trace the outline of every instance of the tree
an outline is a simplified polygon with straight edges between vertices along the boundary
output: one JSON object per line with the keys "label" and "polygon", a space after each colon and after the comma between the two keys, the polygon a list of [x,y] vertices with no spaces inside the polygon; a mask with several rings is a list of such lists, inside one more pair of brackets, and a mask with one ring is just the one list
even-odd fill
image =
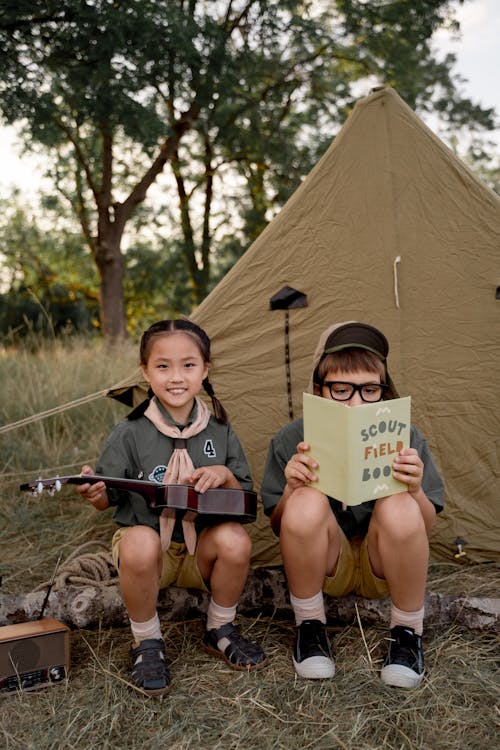
{"label": "tree", "polygon": [[177,193],[177,239],[191,282],[191,305],[203,299],[214,280],[213,271],[225,267],[213,244],[237,254],[256,236],[318,158],[354,102],[353,84],[366,79],[394,85],[411,106],[437,109],[448,123],[492,128],[492,113],[460,98],[454,87],[452,55],[436,62],[430,47],[433,32],[442,25],[453,23],[452,12],[458,1],[436,0],[381,2],[377,0],[268,0],[80,0],[25,0],[4,4],[0,12],[0,59],[4,72],[1,96],[2,116],[7,123],[23,122],[26,141],[41,143],[51,151],[58,174],[57,185],[71,203],[99,273],[102,328],[111,339],[126,335],[122,239],[131,219],[168,163]]}
{"label": "tree", "polygon": [[69,231],[68,226],[53,226],[41,229],[35,218],[29,215],[20,204],[18,195],[11,201],[0,200],[0,245],[2,253],[2,291],[0,295],[0,330],[4,336],[9,335],[18,338],[31,331],[55,333],[69,328],[80,331],[93,330],[98,320],[98,281],[94,266],[79,232]]}
{"label": "tree", "polygon": [[484,143],[484,141],[474,140],[469,146],[465,160],[484,183],[500,196],[500,156],[497,152],[492,158],[491,151],[497,144],[491,143]]}
{"label": "tree", "polygon": [[[46,334],[94,331],[99,323],[98,275],[90,253],[78,228],[60,200],[49,195],[43,198],[44,220],[27,211],[21,204],[19,192],[11,198],[0,200],[0,241],[2,268],[2,283],[0,289],[0,332],[16,341],[33,331]],[[190,313],[187,272],[182,262],[182,252],[177,243],[152,239],[148,242],[131,242],[124,257],[125,271],[124,293],[127,310],[127,325],[129,333],[137,333],[149,325],[152,319]],[[143,220],[150,219],[150,212],[145,212]]]}

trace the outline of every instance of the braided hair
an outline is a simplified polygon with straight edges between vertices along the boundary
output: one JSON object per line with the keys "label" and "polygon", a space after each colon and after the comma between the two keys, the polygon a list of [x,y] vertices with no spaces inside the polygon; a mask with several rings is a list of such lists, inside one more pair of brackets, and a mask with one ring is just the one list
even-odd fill
{"label": "braided hair", "polygon": [[[197,346],[206,365],[211,362],[210,353],[211,345],[209,337],[204,330],[192,321],[185,319],[166,319],[152,324],[142,335],[140,345],[140,364],[146,367],[153,341],[158,337],[178,332],[185,333],[193,339]],[[215,395],[213,387],[207,376],[202,382],[203,388],[211,400],[214,414],[216,421],[222,424],[228,424],[228,417],[224,408]],[[128,415],[128,419],[136,419],[144,413],[153,394],[150,388],[148,398]]]}

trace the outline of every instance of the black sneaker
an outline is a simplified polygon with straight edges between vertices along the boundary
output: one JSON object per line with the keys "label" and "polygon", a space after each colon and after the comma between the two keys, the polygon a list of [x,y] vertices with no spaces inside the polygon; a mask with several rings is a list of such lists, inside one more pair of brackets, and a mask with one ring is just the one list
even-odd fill
{"label": "black sneaker", "polygon": [[381,679],[384,684],[397,687],[410,688],[418,687],[424,678],[424,659],[421,636],[416,635],[413,628],[398,625],[391,629],[390,633],[388,653],[381,672]]}
{"label": "black sneaker", "polygon": [[[204,649],[209,653],[225,660],[230,667],[237,670],[243,670],[247,671],[261,668],[267,665],[267,657],[263,651],[257,643],[243,637],[240,632],[237,626],[232,623],[227,623],[219,628],[207,630],[204,635],[203,642]],[[228,644],[223,651],[219,648],[218,643],[223,639],[227,639]]]}
{"label": "black sneaker", "polygon": [[165,645],[163,639],[148,639],[141,641],[137,647],[131,650],[132,670],[132,681],[135,686],[150,695],[161,695],[167,692],[170,687],[170,676],[165,657]]}
{"label": "black sneaker", "polygon": [[294,668],[297,674],[302,677],[312,679],[324,679],[333,678],[335,673],[335,665],[329,640],[326,625],[319,620],[304,620],[297,628],[293,659]]}

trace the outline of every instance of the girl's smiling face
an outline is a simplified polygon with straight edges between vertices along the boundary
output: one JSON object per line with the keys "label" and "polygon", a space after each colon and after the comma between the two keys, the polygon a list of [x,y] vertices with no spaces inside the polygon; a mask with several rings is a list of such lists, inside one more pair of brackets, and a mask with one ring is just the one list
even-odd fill
{"label": "girl's smiling face", "polygon": [[141,369],[146,380],[150,385],[155,395],[174,420],[180,424],[186,423],[193,406],[195,397],[201,390],[203,380],[208,376],[208,365],[204,360],[200,350],[194,339],[188,334],[181,332],[172,332],[156,336],[152,342],[147,362]]}

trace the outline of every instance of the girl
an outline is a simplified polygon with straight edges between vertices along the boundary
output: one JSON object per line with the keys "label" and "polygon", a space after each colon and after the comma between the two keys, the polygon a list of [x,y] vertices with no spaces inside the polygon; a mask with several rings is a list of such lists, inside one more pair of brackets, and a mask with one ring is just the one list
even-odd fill
{"label": "girl", "polygon": [[[113,558],[118,569],[121,591],[130,620],[135,643],[131,652],[133,684],[152,696],[168,691],[170,679],[156,605],[159,589],[172,585],[211,591],[203,646],[208,652],[223,658],[232,668],[248,670],[265,666],[266,656],[257,644],[244,638],[233,623],[238,601],[247,579],[251,552],[251,540],[242,525],[233,521],[203,528],[203,520],[197,517],[196,526],[157,515],[137,493],[107,489],[104,482],[79,486],[76,490],[100,511],[115,505],[115,518],[120,527],[112,537]],[[219,487],[251,490],[252,482],[248,465],[239,441],[227,420],[226,412],[216,397],[208,377],[210,361],[210,340],[202,328],[187,320],[164,320],[153,324],[142,336],[140,347],[140,367],[150,387],[150,397],[112,431],[97,465],[97,473],[104,476],[141,479],[167,484],[190,484],[200,493]],[[214,416],[198,395],[202,386],[212,400]],[[92,467],[84,466],[81,474],[93,473]]]}

